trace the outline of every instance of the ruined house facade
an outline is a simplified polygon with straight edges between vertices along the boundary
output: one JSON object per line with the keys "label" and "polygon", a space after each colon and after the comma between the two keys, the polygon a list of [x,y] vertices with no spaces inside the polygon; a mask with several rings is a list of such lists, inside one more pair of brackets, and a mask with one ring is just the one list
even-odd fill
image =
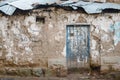
{"label": "ruined house facade", "polygon": [[47,75],[57,74],[53,73],[58,69],[62,70],[61,71],[61,75],[65,75],[67,73],[67,69],[72,68],[85,68],[89,69],[91,65],[96,67],[100,67],[101,72],[112,71],[116,71],[120,70],[120,48],[119,50],[120,44],[120,13],[110,13],[90,14],[90,15],[84,12],[74,11],[68,11],[60,8],[60,9],[53,7],[45,9],[36,9],[29,12],[21,13],[16,13],[15,15],[9,16],[5,15],[1,13],[0,18],[0,74],[3,75],[7,75],[36,76],[41,76],[42,70],[43,69],[44,69]]}

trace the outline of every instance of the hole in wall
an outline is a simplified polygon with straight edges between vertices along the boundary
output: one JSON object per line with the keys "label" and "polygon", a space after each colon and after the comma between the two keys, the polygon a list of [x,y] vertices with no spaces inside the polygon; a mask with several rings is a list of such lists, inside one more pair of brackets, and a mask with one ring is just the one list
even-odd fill
{"label": "hole in wall", "polygon": [[36,16],[36,22],[38,23],[45,24],[45,17],[41,16],[43,17],[39,16]]}

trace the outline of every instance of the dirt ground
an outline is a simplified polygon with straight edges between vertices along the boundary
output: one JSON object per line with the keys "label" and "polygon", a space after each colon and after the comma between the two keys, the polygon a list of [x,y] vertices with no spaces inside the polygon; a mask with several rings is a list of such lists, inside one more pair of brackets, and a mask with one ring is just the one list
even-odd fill
{"label": "dirt ground", "polygon": [[89,75],[89,73],[85,73],[79,74],[81,73],[77,74],[79,73],[70,74],[65,77],[25,77],[11,76],[0,76],[0,80],[120,80],[120,72],[112,72],[107,74],[103,74],[97,75],[99,74]]}

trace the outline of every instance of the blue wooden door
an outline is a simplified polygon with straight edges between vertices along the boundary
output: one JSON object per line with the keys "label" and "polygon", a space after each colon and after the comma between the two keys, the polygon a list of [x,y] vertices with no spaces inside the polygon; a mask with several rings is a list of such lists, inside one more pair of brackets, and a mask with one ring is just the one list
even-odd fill
{"label": "blue wooden door", "polygon": [[66,44],[67,48],[66,46],[67,51],[66,49],[67,53],[67,64],[68,68],[76,68],[89,67],[89,41],[90,43],[89,35],[90,37],[89,29],[89,25],[67,25],[66,30]]}

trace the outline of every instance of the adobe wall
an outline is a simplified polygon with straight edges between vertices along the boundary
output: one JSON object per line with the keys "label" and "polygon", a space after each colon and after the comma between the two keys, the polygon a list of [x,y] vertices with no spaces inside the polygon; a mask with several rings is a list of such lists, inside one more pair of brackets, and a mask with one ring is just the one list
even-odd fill
{"label": "adobe wall", "polygon": [[[57,10],[53,8],[50,9],[52,10],[34,10],[30,13],[24,15],[20,14],[22,15],[5,16],[1,14],[0,19],[0,73],[4,75],[19,75],[23,76],[27,75],[40,76],[41,70],[41,68],[47,69],[49,68],[56,69],[57,66],[61,66],[63,68],[63,72],[61,73],[65,73],[66,68],[66,24],[82,23],[80,24],[85,23],[90,24],[90,45],[91,65],[98,66],[100,65],[102,71],[115,70],[120,70],[120,48],[119,50],[120,44],[120,13],[113,13],[97,14],[89,15],[84,13],[80,13],[76,11],[66,11],[62,9]],[[37,15],[38,19],[36,21],[36,17]],[[42,17],[42,19],[40,18],[38,17]],[[47,73],[49,74],[49,70]]]}

